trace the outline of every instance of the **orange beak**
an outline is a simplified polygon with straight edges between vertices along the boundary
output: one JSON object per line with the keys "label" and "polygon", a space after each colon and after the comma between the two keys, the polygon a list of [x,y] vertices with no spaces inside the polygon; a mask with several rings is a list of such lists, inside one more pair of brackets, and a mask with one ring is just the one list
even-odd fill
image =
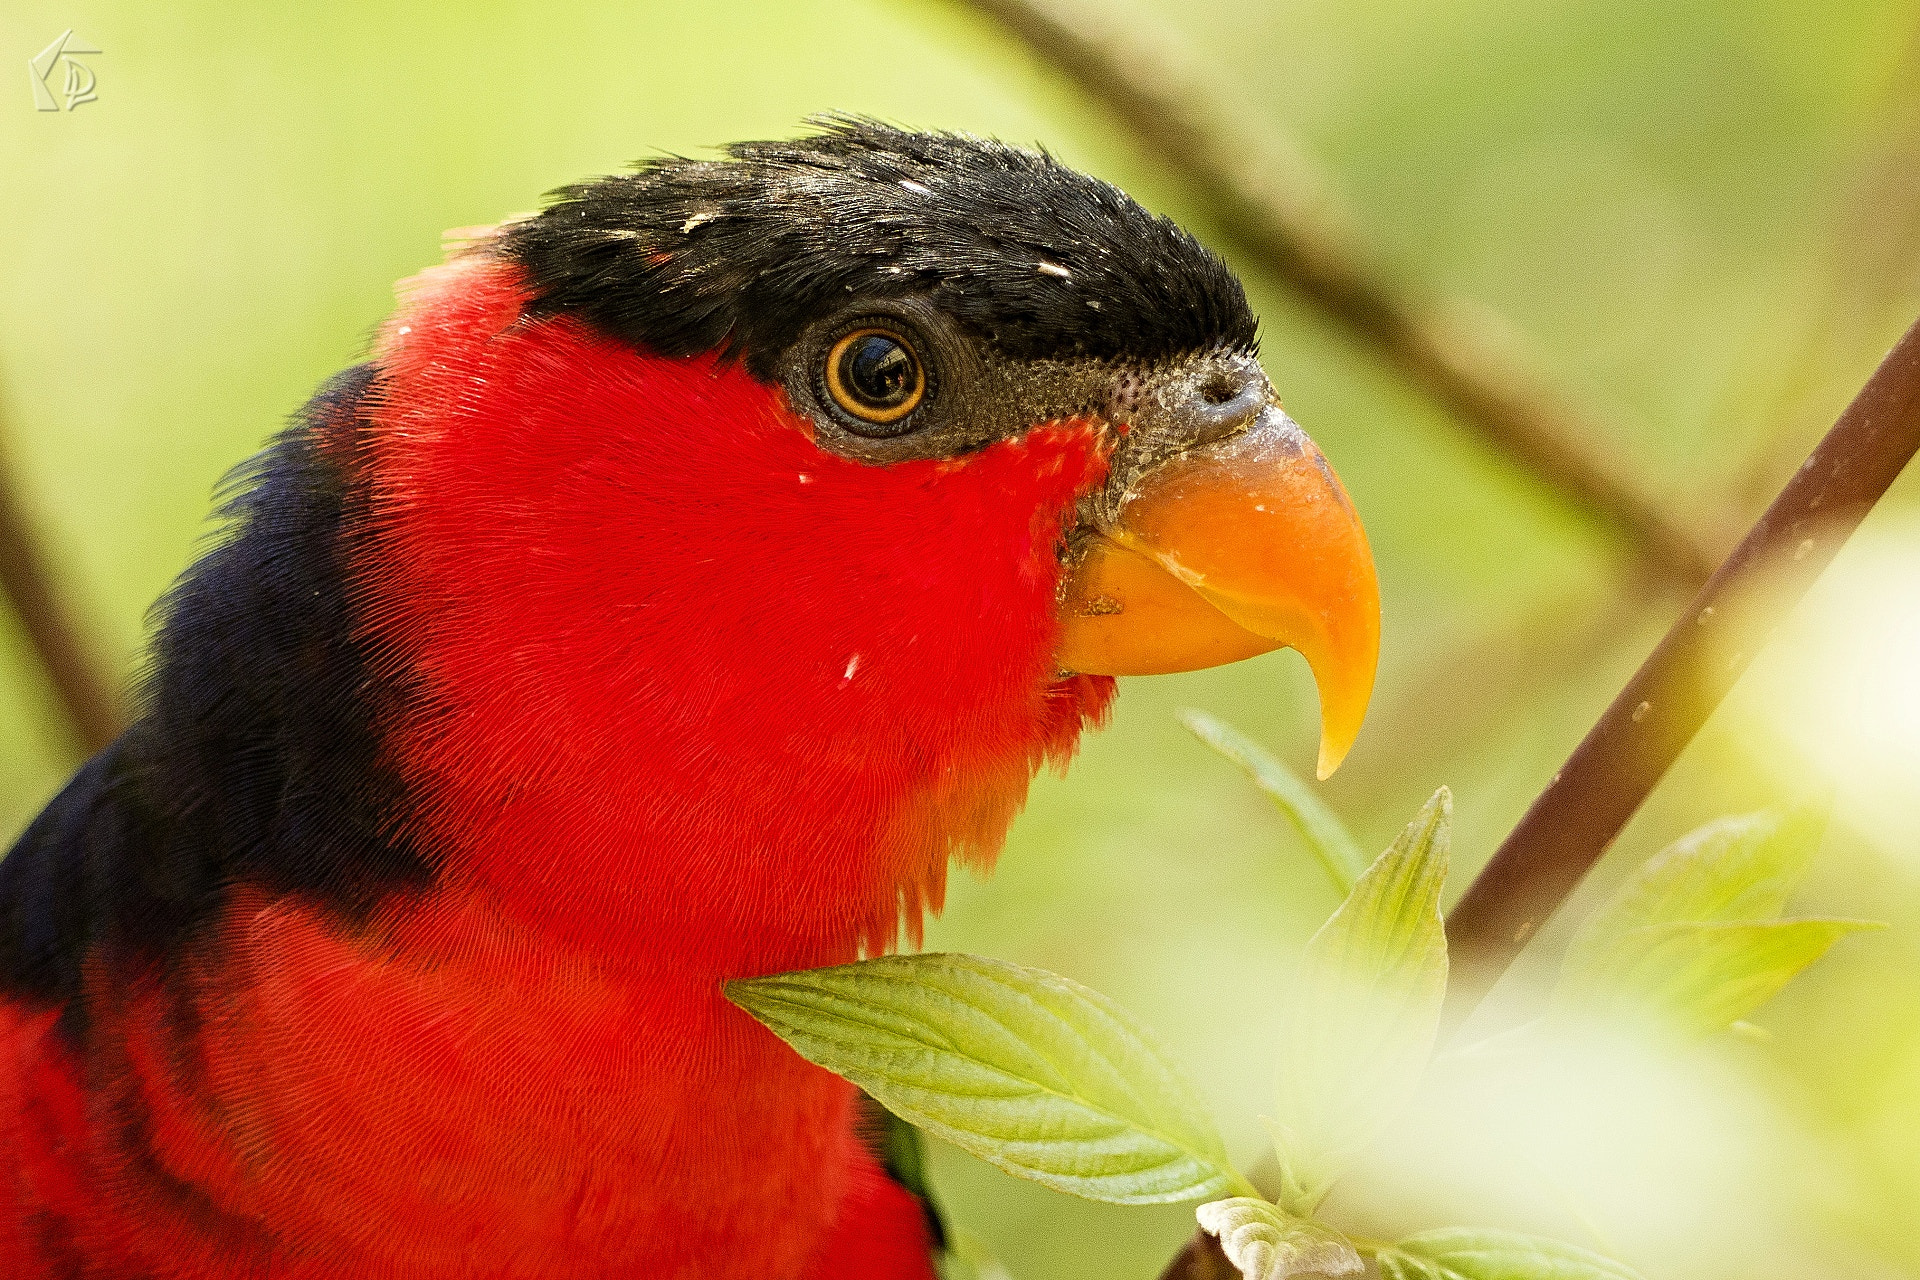
{"label": "orange beak", "polygon": [[1317,776],[1328,778],[1350,750],[1361,726],[1374,681],[1379,647],[1379,584],[1364,531],[1340,482],[1313,443],[1277,408],[1268,408],[1250,429],[1220,442],[1177,455],[1145,473],[1121,501],[1117,521],[1095,535],[1068,579],[1060,607],[1062,635],[1056,659],[1063,670],[1106,675],[1157,674],[1202,669],[1288,646],[1304,655],[1316,679],[1323,714]]}

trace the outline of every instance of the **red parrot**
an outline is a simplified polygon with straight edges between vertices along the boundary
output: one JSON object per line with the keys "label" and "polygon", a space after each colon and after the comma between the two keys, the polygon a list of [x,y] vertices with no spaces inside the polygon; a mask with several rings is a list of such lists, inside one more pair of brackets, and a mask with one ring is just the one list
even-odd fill
{"label": "red parrot", "polygon": [[1332,471],[1279,405],[1255,357],[1255,320],[1231,271],[1173,223],[1049,157],[977,138],[836,118],[800,140],[735,145],[716,160],[665,159],[560,192],[544,212],[468,235],[445,262],[404,283],[366,363],[336,376],[226,490],[224,534],[162,600],[137,720],[51,801],[0,864],[0,1269],[10,1279],[701,1277],[705,1280],[929,1280],[938,1226],[864,1139],[852,1086],[806,1063],[721,995],[728,979],[844,962],[919,938],[923,913],[940,909],[948,860],[989,867],[1037,769],[1063,765],[1115,695],[1112,676],[1196,668],[1290,644],[1308,657],[1322,689],[1324,774],[1357,733],[1378,654],[1377,588],[1363,533]]}

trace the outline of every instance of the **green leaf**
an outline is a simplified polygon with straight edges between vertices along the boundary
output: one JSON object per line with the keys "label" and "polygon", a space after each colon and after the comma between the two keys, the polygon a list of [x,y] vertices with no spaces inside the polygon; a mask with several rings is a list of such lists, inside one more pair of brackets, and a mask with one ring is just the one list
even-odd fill
{"label": "green leaf", "polygon": [[1314,1221],[1290,1215],[1264,1200],[1250,1197],[1235,1197],[1199,1205],[1195,1215],[1202,1229],[1218,1238],[1223,1252],[1247,1280],[1281,1280],[1299,1274],[1338,1276],[1360,1271],[1364,1264],[1351,1243],[1337,1231]]}
{"label": "green leaf", "polygon": [[1638,1273],[1623,1264],[1569,1244],[1497,1230],[1453,1228],[1413,1235],[1377,1253],[1376,1260],[1382,1280],[1640,1280]]}
{"label": "green leaf", "polygon": [[1681,838],[1633,874],[1579,932],[1569,950],[1552,1004],[1557,1011],[1655,1019],[1685,1033],[1705,1034],[1725,1030],[1766,1001],[1846,933],[1871,926],[1868,922],[1824,919],[1775,920],[1805,871],[1825,824],[1823,810],[1776,810],[1722,819]]}
{"label": "green leaf", "polygon": [[1251,781],[1272,799],[1299,832],[1340,893],[1347,894],[1368,865],[1360,847],[1336,815],[1319,798],[1304,780],[1256,743],[1222,721],[1196,710],[1181,712],[1181,722],[1205,744],[1242,769]]}
{"label": "green leaf", "polygon": [[1442,787],[1386,852],[1363,874],[1346,900],[1308,944],[1297,992],[1288,1011],[1273,1132],[1284,1175],[1283,1205],[1294,1211],[1309,1212],[1348,1160],[1391,1120],[1416,1087],[1431,1053],[1447,981],[1446,945],[1438,901],[1447,869],[1451,797]]}
{"label": "green leaf", "polygon": [[879,958],[854,964],[729,983],[726,994],[807,1059],[852,1081],[896,1115],[1014,1174],[1084,1198],[1124,1204],[1160,1203],[1253,1192],[1231,1167],[1218,1134],[1192,1089],[1143,1028],[1110,1000],[1059,975],[976,956],[937,953]]}
{"label": "green leaf", "polygon": [[1643,926],[1620,935],[1605,952],[1586,958],[1584,965],[1565,974],[1555,993],[1555,1010],[1631,1018],[1651,1018],[1684,1033],[1709,1034],[1724,1030],[1760,1006],[1847,933],[1880,926],[1867,921],[1811,918],[1779,921],[1679,922]]}
{"label": "green leaf", "polygon": [[1569,948],[1564,968],[1570,973],[1602,963],[1607,953],[1632,931],[1651,926],[1694,921],[1755,921],[1776,918],[1803,875],[1825,827],[1825,812],[1818,808],[1774,810],[1720,819],[1683,836],[1636,871],[1584,925]]}

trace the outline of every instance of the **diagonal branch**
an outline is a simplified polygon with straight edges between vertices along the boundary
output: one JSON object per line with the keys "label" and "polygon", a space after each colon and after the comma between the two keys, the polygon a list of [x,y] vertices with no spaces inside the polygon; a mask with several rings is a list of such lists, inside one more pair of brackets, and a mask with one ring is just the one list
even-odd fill
{"label": "diagonal branch", "polygon": [[[111,683],[60,596],[18,491],[12,468],[0,456],[0,591],[14,610],[63,710],[69,736],[88,755],[110,742],[121,728],[121,714]],[[0,440],[5,438],[4,422],[0,420]]]}
{"label": "diagonal branch", "polygon": [[1706,584],[1485,866],[1447,919],[1451,964],[1448,1022],[1456,1027],[1500,977],[1528,940],[1576,887],[1729,691],[1781,619],[1795,605],[1920,448],[1920,321],[1916,321],[1752,529]]}
{"label": "diagonal branch", "polygon": [[1799,461],[1808,444],[1826,424],[1827,403],[1854,383],[1853,362],[1858,353],[1871,348],[1889,323],[1901,318],[1920,291],[1920,12],[1916,15],[1872,132],[1845,165],[1845,179],[1834,193],[1806,302],[1781,307],[1794,331],[1791,341],[1763,356],[1764,363],[1741,378],[1715,415],[1717,425],[1769,423],[1748,460],[1735,471],[1729,490],[1743,507],[1759,505]]}
{"label": "diagonal branch", "polygon": [[[1447,918],[1450,971],[1446,1025],[1457,1029],[1532,937],[1581,881],[1723,699],[1771,634],[1920,449],[1920,321],[1916,321],[1752,529],[1710,579],[1496,852]],[[1161,1280],[1228,1280],[1236,1274],[1210,1236],[1197,1232],[1162,1273]]]}
{"label": "diagonal branch", "polygon": [[1378,274],[1354,245],[1304,161],[1270,135],[1241,128],[1213,104],[1204,82],[1173,59],[1165,42],[1133,35],[1050,0],[971,0],[972,7],[992,17],[1124,122],[1153,160],[1183,178],[1220,229],[1248,260],[1290,285],[1495,448],[1520,461],[1570,503],[1614,530],[1660,575],[1691,588],[1705,580],[1716,558],[1712,539],[1672,518],[1587,442],[1606,438],[1605,432],[1543,385],[1493,328],[1464,307],[1436,307],[1411,300]]}

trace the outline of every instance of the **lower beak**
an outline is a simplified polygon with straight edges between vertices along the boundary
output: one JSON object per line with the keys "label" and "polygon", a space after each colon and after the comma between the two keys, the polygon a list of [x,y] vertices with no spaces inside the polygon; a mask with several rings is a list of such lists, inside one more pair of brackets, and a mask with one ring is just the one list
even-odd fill
{"label": "lower beak", "polygon": [[1061,669],[1088,674],[1141,675],[1203,669],[1289,646],[1307,658],[1318,687],[1323,717],[1317,776],[1327,778],[1345,757],[1359,731],[1372,690],[1379,648],[1379,588],[1365,533],[1341,484],[1313,442],[1277,408],[1267,408],[1248,430],[1213,445],[1187,451],[1149,470],[1121,500],[1117,519],[1097,532],[1072,570],[1061,600],[1062,634],[1056,660]]}

